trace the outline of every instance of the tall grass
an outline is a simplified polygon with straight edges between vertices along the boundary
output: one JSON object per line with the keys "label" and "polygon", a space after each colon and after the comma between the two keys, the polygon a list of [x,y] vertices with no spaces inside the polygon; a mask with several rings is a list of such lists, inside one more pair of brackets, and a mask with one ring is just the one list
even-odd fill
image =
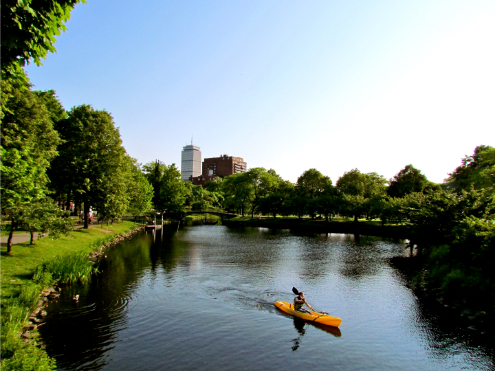
{"label": "tall grass", "polygon": [[19,297],[2,301],[1,334],[1,369],[5,371],[10,370],[51,370],[55,368],[55,361],[49,357],[45,352],[37,348],[35,338],[28,344],[19,336],[23,331],[27,323],[31,310],[35,308],[40,297],[40,292],[44,286],[41,282],[45,282],[50,277],[43,275],[40,282],[34,282],[23,286],[21,291]]}
{"label": "tall grass", "polygon": [[97,268],[94,267],[92,262],[85,253],[73,253],[57,257],[49,261],[44,263],[36,268],[33,278],[36,281],[40,280],[44,274],[50,274],[53,279],[58,282],[69,284],[80,282],[86,282],[90,280],[92,274],[98,272]]}

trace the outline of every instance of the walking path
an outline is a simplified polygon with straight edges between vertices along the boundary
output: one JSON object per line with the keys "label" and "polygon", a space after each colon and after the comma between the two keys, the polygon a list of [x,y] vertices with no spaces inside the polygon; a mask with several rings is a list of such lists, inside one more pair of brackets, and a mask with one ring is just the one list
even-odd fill
{"label": "walking path", "polygon": [[[15,233],[13,236],[12,242],[13,244],[17,244],[27,242],[29,242],[31,237],[30,233],[26,232],[24,233]],[[6,236],[1,236],[1,246],[6,246],[8,241],[8,235],[4,235]],[[73,226],[74,229],[79,229],[83,227],[84,225],[83,223],[79,223],[74,225]],[[38,239],[38,232],[34,232],[34,240]]]}

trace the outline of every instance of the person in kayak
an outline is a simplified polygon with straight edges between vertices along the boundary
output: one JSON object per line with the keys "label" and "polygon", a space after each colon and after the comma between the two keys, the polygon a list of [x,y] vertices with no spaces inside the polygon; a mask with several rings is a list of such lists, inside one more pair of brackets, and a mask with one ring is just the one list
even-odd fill
{"label": "person in kayak", "polygon": [[303,292],[299,292],[299,295],[294,298],[294,309],[302,312],[306,312],[308,313],[310,312],[305,309],[303,309],[303,305],[305,304],[312,310],[314,310],[312,306],[309,305],[305,299],[304,294]]}

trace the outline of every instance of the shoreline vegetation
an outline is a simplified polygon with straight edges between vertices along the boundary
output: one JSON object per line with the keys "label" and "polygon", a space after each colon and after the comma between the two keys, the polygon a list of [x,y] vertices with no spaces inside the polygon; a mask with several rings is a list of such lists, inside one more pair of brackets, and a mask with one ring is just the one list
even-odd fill
{"label": "shoreline vegetation", "polygon": [[409,225],[405,224],[385,224],[384,226],[380,220],[374,220],[370,221],[362,220],[357,223],[348,218],[335,218],[331,221],[327,221],[323,219],[317,219],[290,217],[249,217],[238,217],[229,219],[222,221],[222,225],[235,226],[247,226],[280,229],[285,229],[302,230],[317,233],[340,233],[364,235],[405,239],[410,238],[411,229]]}
{"label": "shoreline vegetation", "polygon": [[68,236],[53,239],[49,237],[38,239],[33,246],[28,242],[16,244],[15,254],[7,254],[6,246],[2,246],[1,277],[1,298],[2,320],[1,342],[2,370],[50,370],[55,368],[55,360],[50,358],[44,350],[44,346],[38,337],[37,328],[43,325],[43,318],[47,314],[45,308],[49,299],[56,299],[65,285],[91,280],[91,275],[98,272],[98,261],[104,257],[104,250],[118,243],[142,229],[143,225],[128,221],[107,225],[95,225],[87,229],[76,229]]}

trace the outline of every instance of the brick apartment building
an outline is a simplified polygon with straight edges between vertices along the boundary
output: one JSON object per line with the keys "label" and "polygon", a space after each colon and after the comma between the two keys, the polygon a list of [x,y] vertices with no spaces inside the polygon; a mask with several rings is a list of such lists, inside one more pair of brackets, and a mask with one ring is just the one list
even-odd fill
{"label": "brick apartment building", "polygon": [[205,158],[202,165],[202,175],[195,177],[190,178],[193,184],[199,184],[204,185],[206,182],[214,180],[217,176],[224,177],[234,174],[247,171],[247,163],[243,161],[243,158],[238,157],[234,157],[226,155],[221,155],[220,157],[212,158]]}

